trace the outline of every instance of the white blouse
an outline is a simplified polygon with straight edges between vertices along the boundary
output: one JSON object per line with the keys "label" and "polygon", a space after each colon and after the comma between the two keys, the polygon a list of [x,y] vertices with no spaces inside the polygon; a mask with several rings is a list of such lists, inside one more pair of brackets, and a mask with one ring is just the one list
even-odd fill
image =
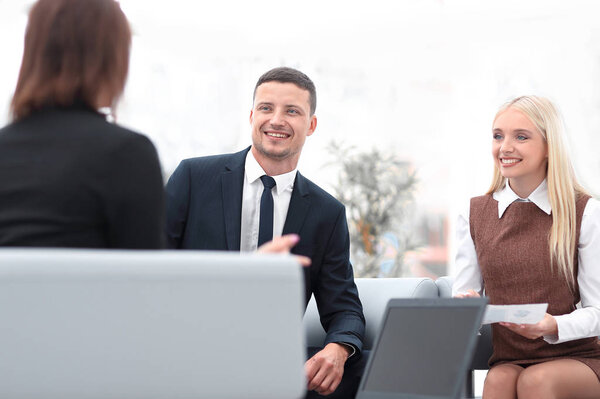
{"label": "white blouse", "polygon": [[[587,203],[583,215],[578,246],[578,282],[581,299],[581,307],[568,314],[555,316],[558,327],[558,336],[543,336],[546,342],[553,344],[600,335],[600,202],[592,198]],[[458,270],[452,290],[454,296],[472,289],[481,295],[484,287],[470,230],[469,219],[470,206],[460,214],[457,223],[457,252],[455,262]],[[516,201],[530,201],[547,214],[551,214],[551,207],[548,197],[546,179],[525,199],[521,198],[511,190],[508,184],[501,190],[493,194],[493,198],[498,201],[498,217],[501,218],[509,205]]]}

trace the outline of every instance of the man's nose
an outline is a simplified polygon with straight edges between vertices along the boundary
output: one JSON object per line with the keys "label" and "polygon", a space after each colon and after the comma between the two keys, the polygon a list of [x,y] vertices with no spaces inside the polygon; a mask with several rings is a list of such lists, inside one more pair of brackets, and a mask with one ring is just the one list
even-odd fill
{"label": "man's nose", "polygon": [[278,110],[274,112],[273,113],[271,117],[270,123],[275,126],[280,126],[284,125],[285,121],[285,115],[283,111]]}

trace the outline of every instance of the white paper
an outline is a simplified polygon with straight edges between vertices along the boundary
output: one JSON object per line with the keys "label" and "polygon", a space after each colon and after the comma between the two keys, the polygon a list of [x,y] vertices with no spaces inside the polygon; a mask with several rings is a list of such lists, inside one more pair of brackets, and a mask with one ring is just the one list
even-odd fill
{"label": "white paper", "polygon": [[546,312],[548,304],[546,303],[542,303],[540,304],[505,305],[487,305],[482,324],[487,324],[499,322],[507,322],[519,324],[535,324],[542,320]]}

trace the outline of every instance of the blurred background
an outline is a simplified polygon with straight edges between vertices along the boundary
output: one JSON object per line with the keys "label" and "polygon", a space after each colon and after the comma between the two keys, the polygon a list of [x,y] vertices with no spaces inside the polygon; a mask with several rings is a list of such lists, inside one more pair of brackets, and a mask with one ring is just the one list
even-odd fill
{"label": "blurred background", "polygon": [[[318,129],[305,145],[299,167],[304,175],[347,202],[353,235],[353,257],[357,274],[376,276],[435,276],[453,273],[454,223],[459,211],[467,206],[469,197],[485,193],[491,180],[492,165],[490,154],[492,120],[499,105],[522,93],[547,96],[560,108],[568,130],[571,150],[580,181],[595,194],[600,193],[600,29],[597,19],[600,9],[596,0],[372,0],[368,2],[348,0],[281,2],[154,0],[120,0],[134,31],[129,81],[117,115],[117,122],[149,136],[156,143],[166,180],[182,158],[236,151],[250,145],[249,115],[254,84],[263,71],[283,65],[300,69],[314,79],[318,95]],[[0,0],[0,126],[9,123],[8,106],[17,78],[30,0]],[[390,222],[365,239],[360,230],[361,219],[384,215]],[[381,190],[379,204],[365,203],[364,190]],[[367,170],[379,170],[384,177],[374,183]],[[379,215],[365,215],[376,208]]]}

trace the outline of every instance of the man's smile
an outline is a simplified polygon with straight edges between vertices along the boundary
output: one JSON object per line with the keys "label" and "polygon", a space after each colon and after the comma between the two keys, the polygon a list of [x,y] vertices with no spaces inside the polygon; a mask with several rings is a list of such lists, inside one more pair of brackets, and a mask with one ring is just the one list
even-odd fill
{"label": "man's smile", "polygon": [[285,139],[291,137],[291,134],[285,132],[277,131],[266,131],[263,133],[272,138],[281,139]]}

